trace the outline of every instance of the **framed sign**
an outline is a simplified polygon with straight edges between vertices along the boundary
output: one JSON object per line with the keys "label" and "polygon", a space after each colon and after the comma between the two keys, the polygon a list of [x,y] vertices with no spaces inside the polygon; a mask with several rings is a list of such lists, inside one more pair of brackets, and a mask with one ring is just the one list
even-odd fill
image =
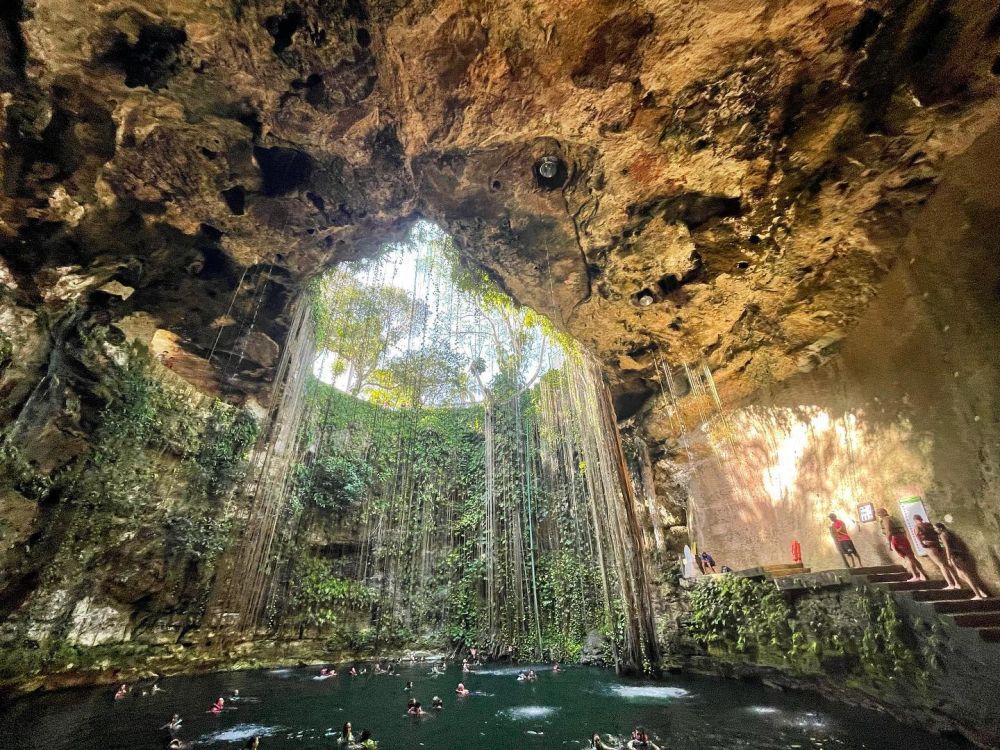
{"label": "framed sign", "polygon": [[862,523],[874,522],[876,519],[874,503],[870,503],[859,504],[857,507],[859,521]]}
{"label": "framed sign", "polygon": [[920,515],[925,521],[929,521],[929,519],[921,498],[914,496],[898,501],[903,521],[909,534],[912,546],[915,554],[921,556],[926,556],[927,552],[920,543],[915,532],[915,528],[914,515]]}
{"label": "framed sign", "polygon": [[694,555],[691,549],[687,544],[683,550],[684,577],[689,578],[695,577],[699,573],[696,563]]}

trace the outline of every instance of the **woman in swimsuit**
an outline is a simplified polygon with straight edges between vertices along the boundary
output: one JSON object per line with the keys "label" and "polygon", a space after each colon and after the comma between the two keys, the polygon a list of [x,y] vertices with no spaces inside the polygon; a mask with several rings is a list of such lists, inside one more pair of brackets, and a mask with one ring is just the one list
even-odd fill
{"label": "woman in swimsuit", "polygon": [[888,541],[890,548],[902,558],[902,564],[910,574],[908,581],[926,581],[927,577],[914,554],[905,530],[901,523],[889,515],[887,509],[883,507],[878,512],[882,530]]}
{"label": "woman in swimsuit", "polygon": [[947,584],[945,589],[957,589],[961,588],[957,578],[949,565],[938,534],[935,528],[920,515],[914,515],[915,533],[919,542],[930,558],[938,567]]}
{"label": "woman in swimsuit", "polygon": [[464,685],[463,683],[459,683],[455,690],[456,694],[463,696],[469,696],[470,692]]}
{"label": "woman in swimsuit", "polygon": [[947,561],[960,579],[965,582],[974,593],[974,599],[984,599],[989,597],[989,593],[982,585],[976,576],[971,554],[964,542],[942,523],[936,523],[934,526],[937,531],[945,553]]}

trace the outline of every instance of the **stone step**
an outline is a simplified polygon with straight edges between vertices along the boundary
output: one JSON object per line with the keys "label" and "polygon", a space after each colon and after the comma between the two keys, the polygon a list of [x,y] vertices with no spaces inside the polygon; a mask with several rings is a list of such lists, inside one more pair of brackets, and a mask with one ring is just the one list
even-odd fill
{"label": "stone step", "polygon": [[881,587],[886,588],[892,591],[905,592],[926,591],[943,589],[948,584],[943,580],[936,580],[933,579],[924,581],[897,581],[873,584]]}
{"label": "stone step", "polygon": [[994,611],[992,612],[981,612],[958,614],[953,616],[955,624],[961,627],[990,628],[1000,628],[1000,611]]}
{"label": "stone step", "polygon": [[909,577],[909,573],[905,571],[876,574],[870,574],[866,576],[868,582],[875,583],[882,583],[906,581]]}
{"label": "stone step", "polygon": [[1000,612],[1000,598],[988,598],[990,599],[976,600],[970,599],[950,601],[938,601],[933,604],[935,611],[941,614],[960,614],[978,612]]}
{"label": "stone step", "polygon": [[981,638],[985,641],[995,643],[1000,643],[1000,627],[990,627],[986,628],[980,628],[978,631]]}
{"label": "stone step", "polygon": [[939,602],[971,599],[973,595],[971,591],[964,589],[956,589],[946,590],[943,589],[939,590],[931,590],[913,591],[909,592],[912,598],[917,601],[928,602]]}
{"label": "stone step", "polygon": [[873,575],[893,573],[901,573],[906,571],[901,565],[883,565],[881,566],[865,566],[857,568],[852,568],[848,571],[853,575]]}

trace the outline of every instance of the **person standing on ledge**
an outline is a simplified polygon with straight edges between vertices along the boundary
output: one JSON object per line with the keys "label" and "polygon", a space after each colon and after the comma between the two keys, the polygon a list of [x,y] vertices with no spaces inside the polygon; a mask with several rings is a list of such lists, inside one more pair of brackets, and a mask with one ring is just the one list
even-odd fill
{"label": "person standing on ledge", "polygon": [[905,529],[902,524],[888,514],[887,509],[883,507],[878,510],[877,514],[880,519],[881,528],[888,541],[890,548],[902,558],[903,565],[912,576],[907,581],[926,581],[927,577],[915,556],[906,534]]}
{"label": "person standing on ledge", "polygon": [[[831,522],[830,532],[847,567],[850,568],[858,568],[862,567],[862,561],[850,536],[847,531],[846,523],[839,519],[836,514],[831,512],[829,518]],[[855,565],[851,565],[851,557],[856,561]]]}
{"label": "person standing on ledge", "polygon": [[958,589],[962,587],[948,562],[937,531],[932,524],[928,522],[920,515],[914,515],[915,531],[918,540],[931,559],[937,566],[945,579],[947,589]]}
{"label": "person standing on ledge", "polygon": [[949,564],[961,580],[965,582],[974,593],[973,599],[984,599],[989,598],[989,593],[982,585],[976,575],[971,553],[965,543],[941,522],[934,524],[944,549]]}

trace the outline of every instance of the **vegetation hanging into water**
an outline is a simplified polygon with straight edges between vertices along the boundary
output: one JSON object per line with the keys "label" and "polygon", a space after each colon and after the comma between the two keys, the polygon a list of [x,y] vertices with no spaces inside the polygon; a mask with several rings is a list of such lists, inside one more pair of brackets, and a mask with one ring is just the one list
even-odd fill
{"label": "vegetation hanging into water", "polygon": [[456,263],[457,252],[443,234],[420,225],[408,246],[354,268],[341,268],[317,281],[301,311],[284,358],[269,423],[280,431],[258,445],[256,493],[247,528],[219,600],[249,628],[294,626],[303,631],[333,631],[339,613],[364,605],[365,597],[343,598],[341,582],[354,582],[370,593],[371,647],[395,641],[401,632],[432,640],[445,637],[497,653],[570,658],[578,654],[589,631],[599,630],[610,640],[614,661],[650,669],[656,658],[633,492],[606,389],[596,367],[546,320],[516,305],[482,275]]}

